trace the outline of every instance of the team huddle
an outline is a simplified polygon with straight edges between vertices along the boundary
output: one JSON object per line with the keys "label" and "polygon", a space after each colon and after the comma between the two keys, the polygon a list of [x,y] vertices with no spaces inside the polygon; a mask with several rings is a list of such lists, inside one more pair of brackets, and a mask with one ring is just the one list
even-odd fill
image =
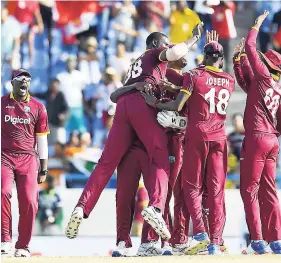
{"label": "team huddle", "polygon": [[[115,169],[117,168],[117,188],[116,199],[117,221],[117,248],[113,251],[112,256],[127,256],[132,243],[130,237],[136,194],[141,174],[149,196],[149,205],[141,212],[144,219],[141,241],[137,256],[176,255],[194,255],[199,254],[220,255],[226,250],[222,236],[226,218],[224,189],[227,171],[227,147],[225,125],[228,104],[235,87],[235,78],[222,70],[224,61],[223,48],[218,42],[218,34],[214,31],[207,33],[203,62],[194,69],[181,75],[181,70],[188,62],[183,58],[189,50],[201,37],[203,24],[198,24],[194,29],[192,38],[180,44],[170,45],[167,36],[158,32],[152,33],[146,40],[147,50],[130,66],[124,86],[113,93],[110,98],[117,103],[115,117],[102,156],[90,177],[66,228],[66,236],[73,239],[77,236],[79,226],[83,218],[87,218],[94,207]],[[281,55],[271,49],[264,54],[256,50],[256,39],[261,25],[268,14],[266,10],[263,15],[259,16],[248,34],[246,40],[242,39],[235,49],[233,59],[235,76],[239,86],[248,94],[244,116],[245,136],[241,152],[241,196],[243,201],[251,242],[242,254],[264,254],[270,252],[281,255],[281,213],[275,185],[276,162],[279,150],[278,137],[281,131],[281,108],[280,103],[281,87],[279,83],[281,72]],[[172,195],[174,195],[174,220],[172,224],[169,205]],[[193,237],[188,241],[189,223],[191,217],[193,228]],[[161,248],[157,243],[161,237]]]}
{"label": "team huddle", "polygon": [[[278,137],[281,133],[280,79],[281,73],[281,55],[271,49],[264,54],[256,49],[256,41],[260,26],[268,15],[266,11],[257,18],[246,39],[242,38],[234,51],[233,61],[235,78],[222,70],[224,66],[224,51],[218,41],[219,37],[215,31],[207,32],[203,62],[194,69],[182,74],[182,70],[187,64],[185,56],[195,43],[201,38],[203,27],[201,23],[194,28],[192,38],[182,43],[170,45],[167,36],[159,32],[150,33],[146,41],[147,50],[130,67],[123,87],[111,94],[111,100],[117,104],[114,120],[101,157],[90,177],[74,210],[65,231],[66,236],[71,239],[77,237],[80,223],[89,216],[116,168],[117,172],[116,210],[117,214],[117,248],[112,252],[113,257],[130,256],[129,249],[132,245],[130,235],[135,206],[135,199],[141,175],[149,196],[149,204],[142,212],[144,223],[137,256],[177,255],[218,255],[226,253],[223,237],[223,232],[226,219],[225,198],[225,187],[228,153],[225,128],[228,104],[235,87],[235,80],[247,95],[244,117],[245,136],[240,156],[240,190],[251,240],[249,246],[241,253],[246,254],[281,254],[281,213],[275,185],[276,165],[279,149]],[[29,245],[38,209],[38,191],[37,184],[43,183],[47,176],[48,147],[47,134],[49,133],[48,118],[45,106],[28,93],[32,76],[27,70],[19,69],[12,73],[12,92],[1,97],[2,118],[1,123],[1,255],[9,255],[12,250],[12,218],[11,207],[12,185],[15,180],[18,193],[19,211],[19,236],[15,246],[15,257],[30,257]],[[172,196],[174,196],[174,220],[172,221],[169,207]],[[188,238],[190,219],[192,222],[193,232],[192,239]]]}

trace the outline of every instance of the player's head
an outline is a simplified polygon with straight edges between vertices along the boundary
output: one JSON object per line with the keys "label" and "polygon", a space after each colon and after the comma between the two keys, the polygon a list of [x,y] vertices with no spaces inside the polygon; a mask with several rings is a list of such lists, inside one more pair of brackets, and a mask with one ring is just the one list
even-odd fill
{"label": "player's head", "polygon": [[77,61],[75,57],[73,56],[71,56],[67,58],[66,63],[67,71],[70,72],[71,72],[76,69],[77,63]]}
{"label": "player's head", "polygon": [[224,54],[222,45],[215,41],[212,41],[210,42],[204,46],[204,64],[207,66],[212,66],[221,69],[223,68]]}
{"label": "player's head", "polygon": [[274,79],[277,81],[279,81],[281,74],[281,55],[277,52],[273,50],[269,49],[264,55],[263,53],[259,51],[259,55],[262,61],[264,62],[268,69],[271,74],[273,74]]}
{"label": "player's head", "polygon": [[162,47],[168,47],[169,43],[169,39],[168,38],[164,33],[158,32],[153,32],[147,37],[146,42],[146,48],[149,49],[157,48]]}
{"label": "player's head", "polygon": [[56,78],[55,78],[51,80],[49,86],[49,90],[52,92],[57,92],[59,90],[60,86],[60,81]]}
{"label": "player's head", "polygon": [[12,74],[12,79],[11,83],[13,88],[13,93],[15,97],[24,98],[27,96],[31,81],[31,75],[27,70],[23,69],[17,69],[19,70],[15,70]]}
{"label": "player's head", "polygon": [[187,60],[183,57],[181,58],[176,61],[170,61],[168,64],[168,68],[171,68],[176,70],[180,70],[184,68],[187,64]]}

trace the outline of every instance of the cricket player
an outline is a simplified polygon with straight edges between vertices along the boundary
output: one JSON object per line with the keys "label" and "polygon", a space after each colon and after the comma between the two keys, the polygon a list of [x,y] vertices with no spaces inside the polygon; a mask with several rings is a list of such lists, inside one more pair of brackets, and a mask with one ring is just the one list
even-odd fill
{"label": "cricket player", "polygon": [[[262,254],[267,253],[267,246],[264,239],[268,240],[271,250],[276,254],[281,254],[281,213],[275,185],[276,169],[276,164],[279,148],[278,138],[280,130],[276,128],[275,122],[281,123],[281,110],[280,105],[281,87],[278,82],[280,78],[281,70],[281,55],[271,49],[264,54],[256,50],[256,39],[261,25],[269,13],[266,11],[256,19],[255,24],[249,32],[245,44],[245,51],[252,70],[249,85],[245,84],[247,91],[247,101],[244,116],[245,136],[241,152],[240,167],[240,190],[244,205],[246,219],[250,234],[251,242],[247,249],[242,252],[244,254]],[[263,233],[266,235],[264,238]]]}
{"label": "cricket player", "polygon": [[[83,218],[87,218],[99,199],[100,195],[125,153],[130,149],[137,137],[139,138],[144,145],[149,155],[150,161],[150,166],[151,186],[154,192],[150,199],[149,205],[142,213],[144,220],[148,222],[163,239],[170,239],[170,233],[163,219],[162,214],[164,210],[167,194],[168,186],[169,164],[167,145],[167,138],[164,130],[158,123],[156,119],[157,110],[147,105],[138,91],[133,93],[123,96],[118,100],[114,120],[105,145],[103,153],[97,165],[91,175],[79,200],[72,214],[66,229],[66,236],[69,238],[76,238],[79,226]],[[148,50],[133,63],[130,68],[125,83],[128,85],[138,82],[145,82],[156,84],[159,79],[163,79],[166,73],[167,65],[167,61],[175,61],[182,57],[187,53],[191,46],[197,42],[201,36],[202,24],[198,24],[194,30],[193,37],[188,41],[175,45],[171,48],[168,48],[168,40],[167,36],[159,32],[151,33],[148,37],[146,42]],[[160,91],[155,88],[155,94],[160,95]]]}
{"label": "cricket player", "polygon": [[[230,97],[234,89],[235,83],[234,78],[230,75],[222,71],[223,63],[223,47],[217,42],[213,41],[204,46],[204,62],[206,66],[198,68],[184,75],[184,83],[183,88],[175,101],[160,104],[150,92],[142,93],[148,104],[157,108],[164,110],[175,110],[180,111],[188,99],[188,126],[186,130],[182,173],[183,179],[183,186],[185,201],[192,219],[194,236],[186,250],[187,254],[196,254],[208,245],[209,254],[221,254],[220,246],[223,241],[222,236],[225,220],[225,205],[224,188],[227,170],[227,146],[225,128],[226,111]],[[210,234],[210,241],[206,231],[203,220],[202,205],[203,181],[205,181],[207,187],[208,199]]]}
{"label": "cricket player", "polygon": [[[135,197],[138,183],[141,173],[143,173],[144,182],[150,197],[151,195],[150,189],[149,157],[144,147],[141,142],[137,140],[118,166],[117,171],[118,176],[117,183],[117,191],[116,195],[117,207],[117,248],[113,251],[112,256],[121,256],[128,255],[128,248],[132,246],[130,236],[130,232],[134,210]],[[186,117],[182,117],[169,114],[165,112],[160,112],[158,117],[159,123],[167,129],[167,135],[169,140],[168,144],[170,159],[172,158],[170,170],[168,197],[166,201],[164,216],[167,225],[171,227],[171,222],[169,225],[170,212],[169,205],[176,179],[182,164],[182,143],[184,135],[180,130],[186,128]],[[151,227],[146,223],[144,223],[142,234],[142,242],[138,251],[138,256],[147,256],[162,255],[162,250],[156,246],[159,237]],[[186,63],[185,58],[178,61],[169,63],[171,67],[175,68],[179,70],[185,67]],[[121,95],[126,94],[126,86],[114,92],[111,97],[115,103]],[[176,95],[170,92],[162,91],[161,100],[169,100]],[[166,242],[163,246],[163,254],[172,254],[172,249]],[[166,75],[169,81],[174,78],[174,70],[168,70]],[[182,86],[182,78],[173,80]],[[168,127],[174,128],[170,130]],[[176,78],[179,78],[177,73]]]}
{"label": "cricket player", "polygon": [[38,185],[45,181],[48,174],[47,166],[48,150],[47,134],[49,134],[48,121],[47,113],[44,105],[29,95],[28,91],[30,86],[31,78],[31,74],[22,68],[13,72],[11,81],[13,89],[11,93],[1,97],[1,109],[2,113],[1,128],[1,137],[2,141],[1,148],[1,226],[1,254],[10,254],[12,247],[12,218],[11,207],[12,187],[14,180],[16,184],[19,206],[19,224],[18,228],[19,236],[15,246],[15,257],[30,257],[29,247],[36,215],[38,208]]}

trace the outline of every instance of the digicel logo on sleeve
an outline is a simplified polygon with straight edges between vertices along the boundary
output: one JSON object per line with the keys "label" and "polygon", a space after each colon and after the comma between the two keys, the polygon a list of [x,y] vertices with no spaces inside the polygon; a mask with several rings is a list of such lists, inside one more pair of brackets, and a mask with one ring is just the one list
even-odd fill
{"label": "digicel logo on sleeve", "polygon": [[5,115],[5,122],[10,122],[15,125],[15,124],[19,123],[24,124],[30,124],[30,120],[31,122],[30,118],[26,118],[26,119],[18,117],[13,117],[9,115]]}

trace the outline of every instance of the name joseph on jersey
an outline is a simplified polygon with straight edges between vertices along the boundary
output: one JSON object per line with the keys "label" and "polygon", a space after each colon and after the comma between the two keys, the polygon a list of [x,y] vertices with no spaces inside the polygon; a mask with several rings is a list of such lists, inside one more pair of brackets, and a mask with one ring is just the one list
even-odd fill
{"label": "name joseph on jersey", "polygon": [[221,78],[207,78],[206,85],[217,86],[229,87],[230,83],[229,79]]}
{"label": "name joseph on jersey", "polygon": [[22,125],[22,123],[25,124],[30,124],[31,120],[30,118],[20,118],[19,116],[17,117],[13,117],[9,115],[5,115],[5,122],[11,122],[13,124],[21,123]]}

